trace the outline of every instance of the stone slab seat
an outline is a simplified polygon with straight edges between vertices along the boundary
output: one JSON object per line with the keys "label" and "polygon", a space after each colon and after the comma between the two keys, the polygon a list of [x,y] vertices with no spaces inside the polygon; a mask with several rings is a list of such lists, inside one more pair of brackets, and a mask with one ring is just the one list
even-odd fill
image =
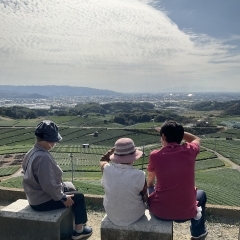
{"label": "stone slab seat", "polygon": [[29,205],[27,200],[23,199],[20,199],[0,210],[0,240],[5,240],[59,240],[63,237],[67,237],[71,236],[73,229],[73,214],[71,208],[65,208],[56,210],[41,212],[34,211]]}
{"label": "stone slab seat", "polygon": [[126,227],[120,227],[111,222],[106,214],[102,220],[101,225],[101,240],[141,240],[139,239],[146,240],[173,240],[173,221],[164,221],[160,220],[155,217],[146,209],[144,216],[137,221],[130,225]]}

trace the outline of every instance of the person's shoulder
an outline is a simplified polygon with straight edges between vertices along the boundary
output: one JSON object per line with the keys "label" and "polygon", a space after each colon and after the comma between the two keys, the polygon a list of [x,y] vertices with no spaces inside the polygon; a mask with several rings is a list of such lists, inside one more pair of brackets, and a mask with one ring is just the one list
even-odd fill
{"label": "person's shoulder", "polygon": [[105,162],[102,167],[104,171],[102,172],[106,172],[109,171],[107,170],[112,171],[112,169],[114,166],[114,165],[108,162],[109,163]]}
{"label": "person's shoulder", "polygon": [[103,168],[109,168],[113,165],[108,162],[104,162]]}
{"label": "person's shoulder", "polygon": [[160,152],[162,150],[160,149],[155,149],[151,151],[150,155],[154,155]]}
{"label": "person's shoulder", "polygon": [[38,163],[42,162],[44,164],[48,163],[46,164],[50,165],[48,164],[53,164],[55,162],[53,158],[50,154],[51,153],[49,153],[45,151],[39,150],[35,152],[34,151],[34,156],[35,162],[39,162]]}
{"label": "person's shoulder", "polygon": [[200,147],[200,144],[196,142],[192,141],[194,142],[189,142],[191,143],[187,142],[185,142],[185,143],[181,145],[184,147],[185,147],[190,150],[194,150],[199,151]]}
{"label": "person's shoulder", "polygon": [[28,151],[24,156],[24,159],[26,159],[30,156],[33,151],[34,148],[32,148],[29,150]]}
{"label": "person's shoulder", "polygon": [[186,143],[190,146],[196,147],[194,146],[200,147],[200,143],[196,142],[197,141],[193,141],[189,143]]}
{"label": "person's shoulder", "polygon": [[51,156],[48,152],[41,150],[39,150],[35,152],[35,156],[39,157],[50,158],[51,160]]}
{"label": "person's shoulder", "polygon": [[146,176],[145,175],[145,172],[142,170],[135,168],[134,169],[134,170],[137,174],[142,175]]}
{"label": "person's shoulder", "polygon": [[131,180],[131,182],[134,177],[136,183],[138,184],[142,184],[142,182],[144,182],[146,178],[145,172],[139,169],[133,168],[135,169],[133,169],[130,171],[131,175],[130,173],[129,177]]}
{"label": "person's shoulder", "polygon": [[36,143],[30,151],[32,154],[39,155],[44,155],[49,154],[49,152],[41,146],[40,145]]}

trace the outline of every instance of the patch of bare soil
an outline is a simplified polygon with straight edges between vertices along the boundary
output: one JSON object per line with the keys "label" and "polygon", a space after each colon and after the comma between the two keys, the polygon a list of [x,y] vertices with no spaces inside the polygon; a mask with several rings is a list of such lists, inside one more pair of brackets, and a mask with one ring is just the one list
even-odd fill
{"label": "patch of bare soil", "polygon": [[[236,240],[238,239],[239,229],[239,222],[230,219],[225,217],[210,216],[206,218],[206,224],[208,232],[207,240]],[[185,222],[187,223],[182,223],[180,224],[174,223],[173,232],[174,230],[174,236],[173,240],[181,240],[190,239],[191,235],[190,234],[189,225],[190,227],[190,222]]]}
{"label": "patch of bare soil", "polygon": [[0,167],[3,166],[3,167],[6,166],[17,165],[21,165],[25,154],[6,154],[4,155],[0,155]]}

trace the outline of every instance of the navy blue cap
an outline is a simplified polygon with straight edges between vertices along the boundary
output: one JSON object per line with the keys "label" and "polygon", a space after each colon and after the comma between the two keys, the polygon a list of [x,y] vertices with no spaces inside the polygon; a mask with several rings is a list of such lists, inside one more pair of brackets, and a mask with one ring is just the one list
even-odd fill
{"label": "navy blue cap", "polygon": [[35,135],[40,138],[44,140],[44,141],[51,142],[58,142],[62,140],[62,138],[60,134],[59,133],[57,125],[53,122],[49,120],[45,120],[43,121],[37,125],[35,132]]}

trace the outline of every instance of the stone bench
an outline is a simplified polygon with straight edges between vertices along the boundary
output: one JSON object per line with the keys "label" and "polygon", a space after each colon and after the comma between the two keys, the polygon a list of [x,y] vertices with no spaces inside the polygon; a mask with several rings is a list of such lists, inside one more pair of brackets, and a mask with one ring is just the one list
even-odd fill
{"label": "stone bench", "polygon": [[137,240],[141,239],[162,240],[173,240],[173,221],[164,221],[160,220],[155,217],[146,209],[144,216],[140,219],[134,223],[126,227],[121,227],[117,226],[108,219],[107,215],[102,219],[101,226],[101,240]]}
{"label": "stone bench", "polygon": [[71,208],[65,208],[56,210],[41,212],[34,211],[29,205],[27,200],[20,199],[0,210],[0,240],[26,240],[30,239],[39,240],[59,240],[63,237],[67,237],[71,236],[73,229],[73,214]]}

